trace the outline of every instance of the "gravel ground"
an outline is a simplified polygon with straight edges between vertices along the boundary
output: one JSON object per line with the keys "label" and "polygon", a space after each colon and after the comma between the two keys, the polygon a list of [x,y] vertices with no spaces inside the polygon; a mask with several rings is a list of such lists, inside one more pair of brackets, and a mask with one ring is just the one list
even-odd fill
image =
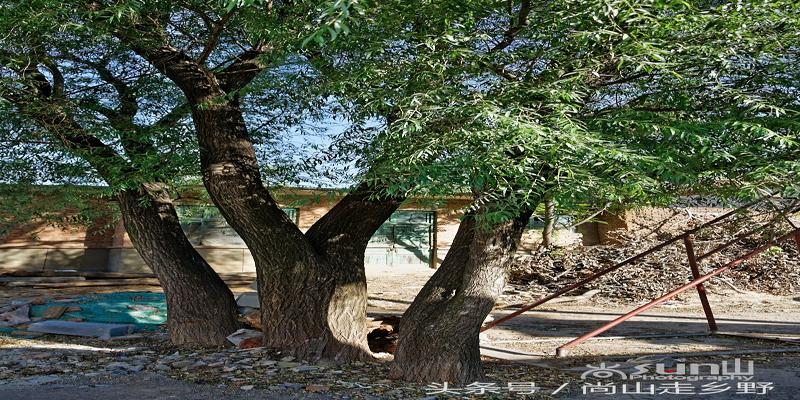
{"label": "gravel ground", "polygon": [[[156,398],[203,399],[342,399],[529,398],[587,399],[598,398],[652,398],[648,396],[583,394],[581,375],[587,366],[607,362],[634,364],[643,356],[659,359],[667,355],[676,361],[686,357],[688,362],[717,362],[718,356],[685,357],[687,352],[776,349],[790,346],[775,342],[715,336],[594,340],[577,347],[571,357],[559,360],[552,356],[555,347],[635,307],[638,303],[604,295],[603,290],[593,297],[546,305],[485,333],[481,343],[487,346],[526,353],[518,363],[485,358],[486,382],[503,388],[510,383],[533,382],[542,389],[535,395],[514,394],[505,389],[495,393],[466,393],[463,386],[458,394],[436,394],[432,384],[413,384],[387,380],[388,361],[383,360],[345,366],[296,360],[262,349],[239,350],[230,348],[178,349],[169,344],[163,332],[150,333],[131,340],[111,341],[51,335],[30,339],[0,336],[0,399],[73,399],[96,398],[135,399]],[[746,291],[742,293],[712,285],[710,297],[720,326],[727,330],[767,332],[795,335],[800,333],[800,299],[797,295],[772,295]],[[609,335],[634,336],[647,334],[702,333],[708,329],[695,293],[689,293],[610,331]],[[793,399],[800,390],[800,353],[764,353],[739,356],[755,363],[759,381],[771,382],[774,388],[766,395],[736,395],[735,387],[723,394],[702,397],[715,399],[742,398]],[[370,293],[369,312],[372,316],[402,313],[432,272],[426,270],[400,274],[377,271],[368,274]],[[501,300],[505,304],[525,302],[540,295],[511,285]],[[10,288],[2,294],[4,299],[66,295],[65,291],[27,290],[15,292]],[[497,308],[492,317],[498,318],[512,310]]]}

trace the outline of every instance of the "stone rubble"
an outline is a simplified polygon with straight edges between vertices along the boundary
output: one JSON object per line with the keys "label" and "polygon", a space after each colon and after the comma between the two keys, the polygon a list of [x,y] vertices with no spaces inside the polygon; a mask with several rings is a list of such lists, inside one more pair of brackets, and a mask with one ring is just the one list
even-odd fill
{"label": "stone rubble", "polygon": [[0,327],[5,326],[12,326],[22,324],[30,321],[29,315],[30,311],[30,305],[26,303],[24,304],[16,304],[0,308]]}
{"label": "stone rubble", "polygon": [[[644,239],[631,239],[622,246],[602,246],[559,248],[518,256],[510,272],[510,284],[502,301],[506,304],[528,303],[586,277],[615,263],[659,244],[662,240]],[[625,266],[594,281],[568,295],[578,295],[589,290],[601,290],[594,300],[611,299],[631,302],[655,298],[687,282],[690,272],[685,248],[680,242],[651,255],[636,263]],[[792,241],[784,241],[749,261],[709,281],[705,286],[711,290],[724,291],[728,290],[745,291],[783,295],[795,294],[800,288],[800,269],[796,268],[798,257],[798,246]],[[700,264],[701,272],[706,273],[758,247],[764,241],[743,241],[721,252],[712,255]],[[727,241],[731,235],[721,233],[717,236],[697,237],[696,252],[701,254]]]}
{"label": "stone rubble", "polygon": [[260,341],[263,335],[260,331],[249,329],[239,329],[227,337],[227,340],[233,344],[239,346],[243,342],[252,339],[257,339]]}

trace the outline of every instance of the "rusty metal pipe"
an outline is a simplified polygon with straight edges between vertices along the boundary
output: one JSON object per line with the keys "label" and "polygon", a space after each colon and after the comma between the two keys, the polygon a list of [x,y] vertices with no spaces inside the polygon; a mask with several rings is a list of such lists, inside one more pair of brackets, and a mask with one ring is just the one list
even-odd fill
{"label": "rusty metal pipe", "polygon": [[[794,210],[786,211],[781,211],[779,207],[773,202],[771,198],[768,201],[769,203],[776,212],[783,217],[790,226],[795,229],[800,229],[800,227],[795,224],[794,223],[789,216],[790,215],[799,211],[800,211],[800,208],[795,208]],[[797,204],[796,199],[794,199],[792,204]],[[791,209],[794,205],[787,207],[787,209]]]}
{"label": "rusty metal pipe", "polygon": [[[763,230],[774,225],[774,219],[761,225],[754,229],[737,236],[736,238],[704,254],[697,257],[697,260],[700,261],[729,247],[741,240],[749,236],[762,231]],[[792,209],[788,211],[781,211],[770,201],[768,201],[779,214],[786,217],[787,213],[791,214],[800,210],[800,208]],[[798,227],[794,226],[788,218],[786,218],[792,229],[798,229]]]}
{"label": "rusty metal pipe", "polygon": [[800,251],[800,229],[798,229],[798,230],[794,237],[796,243],[798,247],[798,251]]}
{"label": "rusty metal pipe", "polygon": [[687,290],[697,286],[757,255],[770,248],[773,244],[794,236],[800,235],[800,230],[795,230],[769,243],[762,246],[741,257],[726,264],[705,275],[702,276],[646,304],[641,306],[630,312],[621,316],[602,326],[567,343],[557,348],[556,355],[560,357],[567,355],[570,349],[580,344],[593,337],[603,333],[611,329],[627,320],[644,312],[656,306]]}
{"label": "rusty metal pipe", "polygon": [[592,274],[586,278],[578,282],[563,288],[535,302],[523,307],[516,311],[499,319],[495,320],[484,326],[481,330],[482,332],[492,328],[499,324],[509,320],[517,316],[551,300],[580,287],[604,275],[620,268],[652,253],[662,249],[681,237],[677,237],[667,242],[665,242],[646,251],[638,254],[612,266]]}
{"label": "rusty metal pipe", "polygon": [[760,232],[765,229],[773,225],[771,221],[757,227],[757,228],[751,230],[737,236],[733,239],[709,251],[704,254],[697,256],[697,261],[701,261],[730,247],[743,239],[747,238],[747,237]]}
{"label": "rusty metal pipe", "polygon": [[[689,235],[684,237],[684,243],[686,248],[688,261],[689,263],[692,275],[692,280],[697,280],[700,276],[700,271],[693,245],[694,235]],[[701,283],[696,286],[701,303],[708,322],[710,331],[715,332],[718,330],[714,316],[703,284]]]}
{"label": "rusty metal pipe", "polygon": [[669,240],[651,248],[643,252],[628,258],[612,266],[592,274],[586,278],[578,282],[563,288],[533,303],[529,304],[510,314],[486,324],[481,328],[481,332],[488,330],[500,324],[516,317],[536,307],[582,286],[602,276],[653,253],[658,251],[679,240],[702,229],[717,223],[744,209],[748,208],[762,201],[767,197],[765,196],[753,202],[724,214]]}

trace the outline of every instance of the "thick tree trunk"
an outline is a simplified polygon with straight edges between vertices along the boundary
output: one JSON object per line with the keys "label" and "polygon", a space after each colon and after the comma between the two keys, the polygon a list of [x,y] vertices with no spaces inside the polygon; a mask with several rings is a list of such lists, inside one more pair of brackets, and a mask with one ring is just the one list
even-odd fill
{"label": "thick tree trunk", "polygon": [[[201,151],[201,163],[204,184],[212,200],[229,223],[243,239],[253,255],[257,272],[265,345],[308,359],[324,357],[343,361],[368,357],[365,321],[365,281],[363,269],[363,253],[370,236],[397,206],[390,201],[373,209],[357,210],[361,206],[368,205],[368,198],[355,193],[347,197],[332,213],[306,236],[285,215],[262,183],[258,161],[235,92],[249,82],[263,67],[257,63],[258,50],[241,54],[235,62],[219,72],[212,72],[178,49],[166,44],[154,47],[144,47],[135,39],[120,33],[120,37],[177,84],[185,94],[192,109],[192,116]],[[363,222],[367,228],[356,226]]]}
{"label": "thick tree trunk", "polygon": [[309,359],[326,358],[341,361],[364,359],[370,356],[366,340],[366,281],[363,268],[365,250],[370,237],[398,206],[399,202],[393,199],[371,200],[372,191],[363,186],[347,196],[304,235],[281,210],[262,183],[257,161],[238,105],[232,101],[226,104],[194,108],[193,114],[202,151],[201,159],[205,185],[213,201],[251,250],[257,269],[265,345],[293,353],[297,357]]}
{"label": "thick tree trunk", "polygon": [[[142,184],[138,190],[126,190],[116,194],[127,231],[137,251],[157,276],[166,296],[168,316],[167,324],[173,344],[221,345],[226,343],[226,337],[238,328],[236,305],[232,293],[216,273],[196,251],[185,236],[168,193],[162,183]],[[67,112],[58,106],[58,101],[47,113],[37,108],[31,109],[24,103],[19,103],[23,112],[51,131],[56,139],[62,142],[67,149],[72,150],[95,168],[105,181],[112,185],[122,176],[135,176],[141,172],[115,150],[87,131]],[[46,80],[40,82],[40,96],[49,97],[52,90]],[[133,149],[123,139],[123,144],[129,158],[135,159],[139,149]]]}
{"label": "thick tree trunk", "polygon": [[545,211],[544,216],[544,225],[542,233],[542,240],[541,247],[547,248],[553,245],[553,235],[555,224],[556,219],[555,212],[555,203],[550,196],[546,196],[544,200]]}
{"label": "thick tree trunk", "polygon": [[160,184],[147,184],[139,191],[123,191],[117,195],[126,229],[140,255],[157,276],[166,296],[168,314],[167,325],[173,343],[180,345],[224,345],[227,337],[238,328],[236,304],[232,293],[218,275],[196,251],[186,237],[181,227],[174,207],[165,188]]}
{"label": "thick tree trunk", "polygon": [[[507,268],[517,248],[520,237],[530,217],[530,212],[515,219],[492,227],[463,226],[458,230],[462,241],[471,236],[469,250],[465,256],[463,250],[449,253],[442,266],[451,269],[437,278],[438,282],[423,289],[423,300],[408,310],[402,320],[400,330],[401,334],[391,371],[391,378],[422,382],[474,382],[482,377],[479,344],[480,327],[501,294],[505,284]],[[460,264],[463,272],[456,288],[444,281],[446,275],[457,275]],[[448,261],[452,257],[457,260]]]}
{"label": "thick tree trunk", "polygon": [[204,183],[212,199],[228,222],[244,240],[251,252],[256,266],[263,326],[266,346],[291,352],[301,358],[313,359],[321,356],[329,338],[327,331],[327,306],[332,295],[331,290],[333,286],[332,267],[324,262],[300,231],[282,210],[263,185],[254,149],[248,137],[244,119],[236,101],[231,100],[224,104],[204,105],[202,99],[191,99],[193,104],[193,116],[201,150],[201,161]]}
{"label": "thick tree trunk", "polygon": [[371,354],[367,344],[367,327],[366,323],[367,291],[364,263],[364,256],[369,240],[376,231],[402,203],[402,199],[386,197],[373,198],[376,194],[367,184],[363,184],[342,199],[307,231],[305,235],[316,250],[333,268],[333,286],[328,308],[327,320],[329,340],[321,356],[339,361],[344,361],[370,358]]}
{"label": "thick tree trunk", "polygon": [[404,346],[404,342],[410,342],[417,335],[417,331],[425,327],[424,323],[453,298],[460,287],[464,277],[464,271],[469,259],[469,251],[474,235],[475,222],[472,214],[467,214],[463,219],[449,250],[443,262],[419,292],[401,318],[401,327],[399,335],[400,348]]}

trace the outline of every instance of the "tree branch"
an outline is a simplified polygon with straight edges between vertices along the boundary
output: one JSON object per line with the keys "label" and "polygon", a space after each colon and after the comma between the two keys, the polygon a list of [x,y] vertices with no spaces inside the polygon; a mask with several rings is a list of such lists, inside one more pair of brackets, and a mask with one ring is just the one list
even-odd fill
{"label": "tree branch", "polygon": [[64,77],[57,65],[53,62],[48,60],[42,63],[50,72],[53,78],[52,92],[52,96],[59,97],[63,97],[64,93],[65,81]]}
{"label": "tree branch", "polygon": [[157,121],[149,126],[149,129],[163,129],[173,127],[183,118],[187,116],[191,112],[191,108],[188,103],[182,103],[171,110]]}
{"label": "tree branch", "polygon": [[218,22],[211,21],[213,29],[212,29],[201,53],[197,60],[198,64],[204,64],[207,59],[217,46],[220,36],[230,20],[235,14],[235,10],[225,14]]}
{"label": "tree branch", "polygon": [[[122,157],[111,147],[102,142],[99,138],[87,133],[77,122],[70,113],[66,111],[60,103],[61,99],[53,96],[57,91],[38,69],[38,64],[32,63],[17,71],[18,76],[23,80],[28,80],[35,83],[29,86],[34,92],[26,94],[21,93],[17,95],[11,94],[6,95],[18,108],[22,113],[28,116],[50,132],[68,149],[79,152],[84,154],[86,160],[111,184],[115,179],[114,165],[118,166],[125,172],[132,171],[126,160]],[[43,64],[54,75],[60,75],[53,80],[63,82],[63,77],[53,63],[50,68]],[[45,103],[48,107],[44,108],[38,105],[37,102]]]}
{"label": "tree branch", "polygon": [[101,63],[85,60],[75,57],[75,60],[84,64],[92,68],[97,72],[99,77],[105,82],[113,86],[119,97],[120,103],[118,111],[119,116],[132,122],[139,109],[136,96],[133,89],[129,86],[125,80],[113,74],[105,63]]}
{"label": "tree branch", "polygon": [[516,21],[512,20],[509,27],[505,33],[503,39],[494,46],[489,52],[494,52],[501,51],[511,45],[515,40],[519,32],[523,30],[528,24],[528,17],[531,11],[531,4],[530,0],[523,0],[521,3],[520,9],[517,15]]}
{"label": "tree branch", "polygon": [[227,93],[241,89],[251,82],[256,76],[266,68],[264,64],[260,62],[260,59],[271,47],[265,44],[257,44],[252,48],[244,52],[237,56],[234,62],[215,75],[220,82],[222,89]]}

